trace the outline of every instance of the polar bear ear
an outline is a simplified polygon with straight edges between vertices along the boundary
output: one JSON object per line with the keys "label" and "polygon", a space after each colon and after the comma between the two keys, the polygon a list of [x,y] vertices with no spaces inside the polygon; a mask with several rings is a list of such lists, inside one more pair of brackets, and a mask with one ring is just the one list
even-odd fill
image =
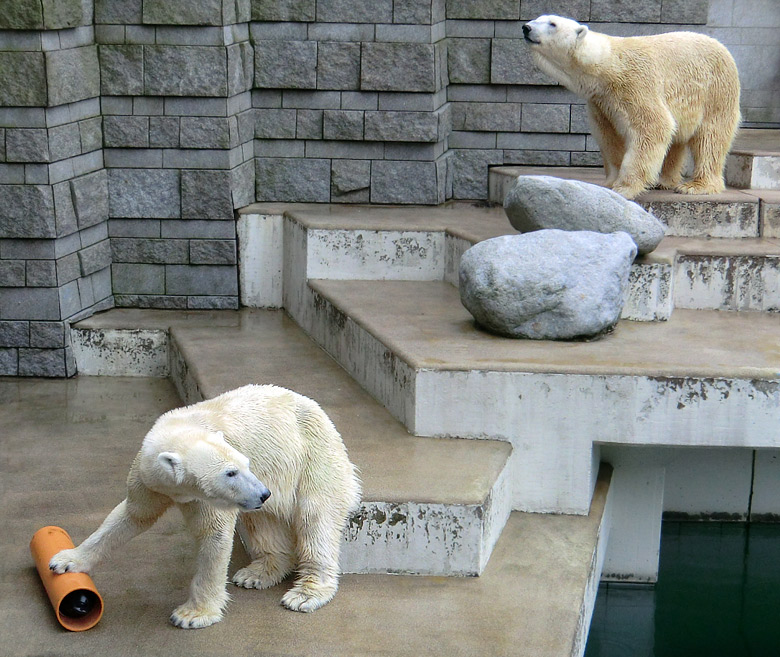
{"label": "polar bear ear", "polygon": [[178,485],[182,483],[184,478],[184,470],[181,457],[179,454],[171,452],[161,452],[158,456],[157,460],[163,467],[168,474],[173,478],[174,482]]}
{"label": "polar bear ear", "polygon": [[586,25],[581,25],[576,29],[576,34],[577,40],[581,39],[588,33],[589,29]]}

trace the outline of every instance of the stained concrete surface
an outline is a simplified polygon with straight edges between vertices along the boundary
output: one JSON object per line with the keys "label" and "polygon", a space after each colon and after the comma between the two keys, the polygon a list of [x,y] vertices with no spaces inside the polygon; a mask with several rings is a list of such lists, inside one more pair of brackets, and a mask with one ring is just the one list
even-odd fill
{"label": "stained concrete surface", "polygon": [[[179,630],[166,622],[171,610],[186,598],[194,550],[175,510],[168,513],[153,529],[133,540],[92,574],[105,602],[105,614],[98,626],[84,633],[70,633],[58,627],[27,548],[35,530],[50,523],[65,527],[77,543],[87,536],[123,496],[125,474],[145,432],[159,414],[180,403],[169,381],[156,379],[79,377],[72,380],[0,379],[0,483],[0,515],[2,522],[0,581],[0,653],[3,657],[133,655],[174,657],[200,655],[292,656],[379,655],[531,655],[541,657],[572,654],[577,629],[583,621],[581,608],[606,497],[608,476],[600,480],[589,517],[512,515],[482,578],[457,578],[354,575],[342,577],[342,586],[332,603],[310,615],[287,611],[278,604],[288,582],[266,591],[230,588],[233,598],[222,623],[200,630]],[[231,571],[246,564],[246,555],[236,548]]]}

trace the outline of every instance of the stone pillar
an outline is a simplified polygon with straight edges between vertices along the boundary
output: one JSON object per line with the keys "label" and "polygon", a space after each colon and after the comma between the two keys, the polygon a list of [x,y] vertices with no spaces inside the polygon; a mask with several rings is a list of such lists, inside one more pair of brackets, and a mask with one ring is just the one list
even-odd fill
{"label": "stone pillar", "polygon": [[105,158],[108,180],[113,289],[117,306],[172,308],[238,308],[234,209],[254,202],[251,93],[253,56],[249,40],[249,0],[213,0],[173,4],[165,0],[97,0],[95,22],[99,53],[103,102]]}
{"label": "stone pillar", "polygon": [[252,10],[252,37],[255,50],[255,89],[252,101],[257,113],[255,152],[257,159],[257,200],[273,201],[404,203],[438,204],[451,197],[451,174],[447,144],[451,120],[446,94],[447,78],[444,0],[379,0],[369,3],[358,0],[306,0],[279,2],[254,1]]}
{"label": "stone pillar", "polygon": [[71,376],[75,370],[66,323],[112,304],[111,295],[107,184],[102,155],[98,60],[94,37],[92,1],[86,0],[45,0],[41,2],[6,2],[0,15],[0,177],[0,375],[43,376]]}

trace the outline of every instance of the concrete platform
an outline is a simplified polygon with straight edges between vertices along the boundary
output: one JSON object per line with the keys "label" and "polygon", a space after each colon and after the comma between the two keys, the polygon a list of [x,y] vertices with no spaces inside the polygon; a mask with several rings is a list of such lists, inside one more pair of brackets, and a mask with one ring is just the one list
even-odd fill
{"label": "concrete platform", "polygon": [[364,483],[363,506],[350,525],[341,568],[348,572],[397,572],[445,575],[477,575],[483,570],[510,510],[506,468],[511,448],[501,441],[433,440],[412,436],[289,319],[281,312],[249,310],[192,312],[116,309],[80,322],[74,333],[74,347],[80,371],[95,374],[139,373],[136,360],[119,369],[113,353],[125,351],[139,357],[152,332],[171,335],[170,344],[157,355],[164,363],[173,363],[166,373],[159,364],[151,367],[150,372],[170,374],[185,400],[191,403],[248,383],[270,383],[291,388],[318,401],[339,429]]}
{"label": "concrete platform", "polygon": [[[389,657],[503,655],[530,654],[539,657],[582,654],[597,582],[595,578],[607,529],[604,524],[609,475],[606,470],[598,484],[590,514],[580,517],[513,514],[486,569],[480,578],[453,578],[368,575],[345,575],[334,601],[311,615],[286,611],[278,603],[289,581],[265,592],[231,587],[232,598],[224,621],[205,630],[177,630],[166,622],[171,610],[185,599],[195,551],[176,511],[169,512],[153,529],[133,540],[110,561],[98,567],[93,577],[105,601],[105,615],[96,627],[84,633],[68,633],[57,625],[27,548],[32,534],[44,524],[64,526],[77,542],[86,537],[123,496],[125,476],[142,437],[157,416],[179,403],[174,387],[164,379],[83,377],[70,380],[0,379],[0,429],[3,439],[1,520],[4,531],[0,540],[5,556],[0,567],[0,656],[35,657],[42,655],[102,655],[160,657],[236,655],[355,656],[379,654]],[[236,549],[230,572],[247,564],[246,555]]]}

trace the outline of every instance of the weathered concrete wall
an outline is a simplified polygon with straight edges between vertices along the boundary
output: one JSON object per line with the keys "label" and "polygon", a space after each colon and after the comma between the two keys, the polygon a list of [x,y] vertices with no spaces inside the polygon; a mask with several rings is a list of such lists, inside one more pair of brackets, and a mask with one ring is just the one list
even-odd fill
{"label": "weathered concrete wall", "polygon": [[202,0],[180,4],[154,0],[10,0],[0,16],[0,375],[69,375],[74,371],[65,323],[110,305],[173,308],[236,308],[239,302],[234,211],[256,200],[438,204],[446,199],[487,199],[487,166],[499,164],[598,164],[599,157],[588,131],[583,103],[533,69],[521,39],[522,22],[545,12],[567,14],[613,34],[640,34],[681,28],[704,31],[722,40],[735,54],[743,78],[743,112],[748,123],[780,124],[778,81],[780,6],[772,0],[654,0],[637,4],[616,0],[296,0]]}

